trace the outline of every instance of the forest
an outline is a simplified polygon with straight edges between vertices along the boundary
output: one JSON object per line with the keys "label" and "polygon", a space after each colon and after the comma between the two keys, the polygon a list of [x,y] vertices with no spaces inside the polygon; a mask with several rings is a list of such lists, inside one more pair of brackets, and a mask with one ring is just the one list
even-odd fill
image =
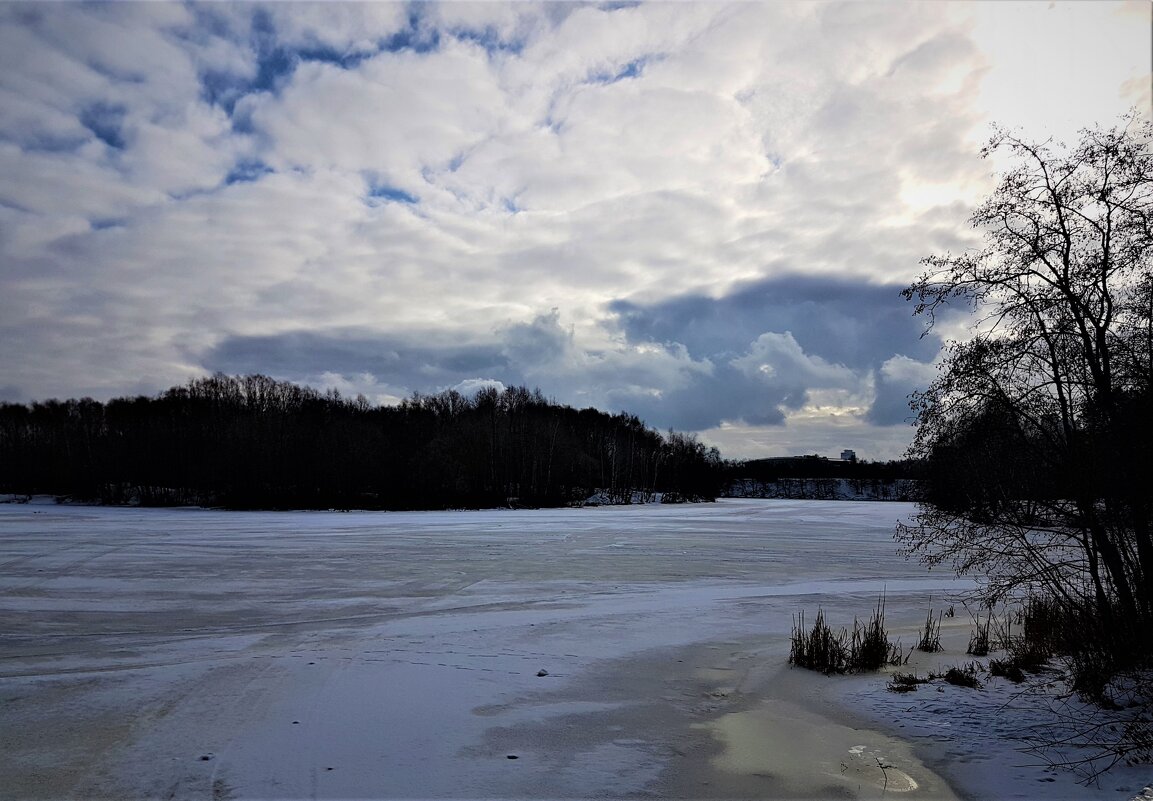
{"label": "forest", "polygon": [[395,406],[373,406],[364,397],[350,398],[257,375],[235,376],[217,374],[150,396],[119,398],[102,403],[89,398],[0,405],[0,491],[22,495],[49,494],[87,502],[152,505],[208,505],[229,508],[314,508],[415,509],[553,506],[583,502],[595,494],[608,504],[652,499],[658,492],[665,501],[714,499],[725,470],[719,453],[686,434],[654,431],[633,415],[562,406],[525,387],[485,388],[468,397],[452,389],[431,395],[416,395]]}

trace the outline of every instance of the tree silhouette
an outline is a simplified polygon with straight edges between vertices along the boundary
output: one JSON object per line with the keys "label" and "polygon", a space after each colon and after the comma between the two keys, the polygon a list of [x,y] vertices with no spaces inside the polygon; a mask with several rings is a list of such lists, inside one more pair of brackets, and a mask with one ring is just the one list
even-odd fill
{"label": "tree silhouette", "polygon": [[1150,443],[1153,351],[1153,153],[1150,146],[1153,128],[1133,113],[1116,128],[1085,130],[1078,145],[1066,149],[999,131],[982,154],[1006,153],[1015,163],[971,218],[985,238],[981,250],[925,258],[926,271],[903,293],[931,328],[941,310],[958,305],[975,311],[970,338],[949,344],[937,380],[912,399],[919,426],[911,455],[929,460],[929,505],[897,533],[910,554],[982,576],[989,599],[1039,592],[1053,599],[1072,628],[1093,635],[1056,644],[1079,658],[1094,651],[1076,679],[1087,693],[1103,699],[1113,676],[1143,664],[1153,635],[1153,542],[1150,525],[1153,497],[1147,481]]}
{"label": "tree silhouette", "polygon": [[[453,390],[410,398],[395,406],[374,407],[363,398],[350,399],[258,375],[234,376],[216,374],[150,397],[115,399],[104,405],[90,399],[0,405],[0,489],[27,494],[39,492],[114,503],[169,504],[209,504],[237,508],[385,508],[394,509],[557,505],[583,501],[599,490],[622,504],[669,488],[670,498],[699,499],[716,497],[720,460],[685,436],[670,432],[668,441],[633,415],[575,409],[549,401],[540,391],[519,387],[483,390],[471,398]],[[661,475],[659,464],[676,467]]]}

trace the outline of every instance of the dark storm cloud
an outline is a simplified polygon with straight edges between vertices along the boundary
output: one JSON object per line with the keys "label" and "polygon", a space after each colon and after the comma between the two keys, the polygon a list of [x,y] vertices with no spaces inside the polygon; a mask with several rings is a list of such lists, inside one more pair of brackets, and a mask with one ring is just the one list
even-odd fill
{"label": "dark storm cloud", "polygon": [[546,364],[557,361],[563,358],[571,344],[571,336],[560,326],[558,310],[553,309],[550,313],[538,316],[530,323],[520,323],[508,326],[501,333],[504,342],[502,352],[508,359],[510,364],[521,365],[531,365]]}
{"label": "dark storm cloud", "polygon": [[622,300],[610,304],[630,342],[682,343],[694,358],[741,354],[760,334],[790,332],[805,353],[852,368],[875,368],[897,353],[922,361],[931,360],[940,348],[940,339],[934,336],[920,338],[922,323],[911,316],[911,307],[899,297],[903,284],[871,284],[849,278],[791,276],[767,279],[742,285],[737,291],[717,299],[704,295],[686,295],[651,305]]}
{"label": "dark storm cloud", "polygon": [[292,380],[328,373],[351,375],[367,373],[394,387],[426,392],[449,386],[469,377],[490,376],[506,381],[520,376],[498,344],[471,344],[467,342],[451,342],[442,332],[435,335],[407,334],[379,334],[360,331],[324,332],[297,331],[277,335],[233,337],[225,340],[204,356],[202,363],[207,370],[234,373],[264,372]]}
{"label": "dark storm cloud", "polygon": [[666,390],[659,394],[628,389],[608,389],[609,408],[626,409],[660,429],[668,428],[697,431],[716,427],[724,421],[742,420],[751,425],[784,425],[786,409],[798,407],[804,400],[806,387],[796,382],[787,380],[770,383],[759,381],[726,364],[721,364],[708,374],[696,375],[685,385]]}
{"label": "dark storm cloud", "polygon": [[936,368],[932,365],[914,361],[903,357],[894,357],[883,365],[876,376],[874,401],[865,418],[867,422],[876,425],[898,425],[911,423],[914,416],[909,404],[911,394],[920,390],[924,390],[936,376]]}
{"label": "dark storm cloud", "polygon": [[920,338],[920,327],[894,285],[874,285],[842,279],[792,276],[749,283],[718,299],[694,293],[650,304],[621,300],[609,304],[614,316],[605,324],[625,334],[621,347],[598,351],[581,348],[554,309],[527,322],[511,323],[474,342],[439,332],[379,333],[352,329],[334,332],[303,331],[226,339],[200,360],[205,369],[234,373],[263,372],[298,381],[319,375],[369,376],[398,395],[439,390],[478,380],[546,387],[557,400],[577,406],[593,405],[611,411],[628,410],[660,429],[705,430],[727,421],[776,426],[813,399],[813,393],[834,393],[842,402],[868,408],[864,418],[876,425],[902,424],[908,416],[906,394],[925,384],[926,371],[940,344],[936,337]]}
{"label": "dark storm cloud", "polygon": [[924,384],[914,384],[909,382],[889,379],[878,379],[876,387],[876,396],[866,416],[867,421],[876,425],[891,425],[908,424],[913,420],[913,413],[909,405],[910,396],[914,391],[925,388]]}
{"label": "dark storm cloud", "polygon": [[666,348],[681,347],[689,360],[711,366],[660,392],[614,392],[639,412],[675,427],[699,430],[737,419],[753,425],[783,424],[787,412],[801,408],[811,397],[811,390],[828,390],[862,398],[870,381],[874,390],[865,419],[876,425],[899,425],[908,419],[907,393],[924,386],[927,366],[940,349],[938,336],[921,337],[922,323],[911,316],[911,309],[899,296],[901,285],[867,283],[850,279],[791,275],[748,283],[719,299],[696,293],[650,304],[623,300],[610,304],[621,330],[631,344],[652,343]]}
{"label": "dark storm cloud", "polygon": [[277,335],[229,337],[198,359],[206,370],[237,374],[262,372],[284,379],[307,382],[310,378],[323,375],[372,376],[376,383],[403,395],[413,392],[431,393],[466,382],[491,381],[507,385],[534,384],[536,373],[563,360],[572,347],[571,333],[561,327],[557,309],[526,322],[509,324],[486,337],[484,342],[470,341],[470,334],[439,331],[384,333],[355,329],[331,332],[297,331]]}

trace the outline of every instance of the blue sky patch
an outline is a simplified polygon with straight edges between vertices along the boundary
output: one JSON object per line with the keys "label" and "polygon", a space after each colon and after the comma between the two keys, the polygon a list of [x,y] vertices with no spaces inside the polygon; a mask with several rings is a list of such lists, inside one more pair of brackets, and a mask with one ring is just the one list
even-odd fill
{"label": "blue sky patch", "polygon": [[503,40],[494,28],[487,27],[481,30],[471,29],[459,29],[451,31],[451,35],[459,40],[473,43],[481,47],[491,56],[503,53],[518,54],[522,53],[526,45],[526,41],[522,39]]}
{"label": "blue sky patch", "polygon": [[209,104],[218,106],[231,115],[238,100],[244,95],[251,91],[252,81],[230,73],[215,71],[205,71],[200,75],[201,93],[202,99]]}
{"label": "blue sky patch", "polygon": [[259,180],[262,176],[275,172],[269,166],[259,159],[243,159],[238,162],[227,175],[224,182],[227,186],[237,183],[253,182]]}
{"label": "blue sky patch", "polygon": [[99,139],[109,146],[115,149],[122,149],[126,146],[126,142],[123,131],[123,125],[126,114],[126,109],[123,105],[100,102],[96,102],[84,108],[79,115],[79,121]]}
{"label": "blue sky patch", "polygon": [[252,91],[273,91],[278,88],[280,80],[291,75],[299,61],[291,51],[280,47],[259,54],[257,75],[251,86]]}
{"label": "blue sky patch", "polygon": [[217,70],[207,70],[200,73],[201,94],[206,102],[219,106],[231,115],[238,100],[245,95],[257,92],[276,92],[287,77],[291,75],[302,59],[302,52],[310,53],[318,60],[336,60],[336,52],[321,48],[299,51],[281,45],[278,41],[274,23],[266,10],[258,8],[253,14],[248,44],[256,58],[256,75],[252,76]]}
{"label": "blue sky patch", "polygon": [[628,62],[615,72],[598,72],[590,75],[589,81],[593,83],[610,84],[623,80],[641,77],[650,57],[638,58]]}
{"label": "blue sky patch", "polygon": [[304,48],[296,51],[295,56],[301,61],[309,61],[320,62],[338,66],[344,69],[353,69],[365,60],[372,57],[375,53],[362,51],[342,52],[330,47],[315,46],[308,48]]}
{"label": "blue sky patch", "polygon": [[426,53],[436,51],[440,45],[440,31],[434,28],[425,28],[422,24],[422,14],[419,3],[409,3],[408,27],[396,32],[380,41],[381,50],[388,52],[399,52],[408,50],[418,53]]}
{"label": "blue sky patch", "polygon": [[409,204],[415,204],[419,202],[419,198],[397,187],[386,184],[370,184],[368,195],[370,200],[376,200],[384,202],[397,202]]}

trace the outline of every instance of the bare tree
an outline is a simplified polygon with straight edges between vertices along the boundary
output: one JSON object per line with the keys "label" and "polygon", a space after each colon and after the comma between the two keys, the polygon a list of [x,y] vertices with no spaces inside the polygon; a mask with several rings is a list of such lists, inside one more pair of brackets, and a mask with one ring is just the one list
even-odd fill
{"label": "bare tree", "polygon": [[[973,312],[969,338],[948,343],[936,381],[911,399],[919,428],[910,454],[930,463],[929,502],[897,534],[907,554],[980,577],[989,601],[1038,592],[1052,598],[1069,621],[1092,628],[1098,638],[1094,665],[1075,677],[1087,694],[1102,698],[1111,677],[1140,665],[1153,638],[1153,496],[1147,478],[1153,451],[1153,161],[1153,128],[1133,112],[1114,128],[1085,130],[1074,148],[1033,141],[999,130],[981,155],[1008,154],[1015,164],[970,219],[984,235],[983,247],[972,252],[931,256],[923,261],[925,272],[903,293],[931,329],[942,311],[960,306]],[[1075,650],[1075,644],[1057,642],[1057,649]]]}

